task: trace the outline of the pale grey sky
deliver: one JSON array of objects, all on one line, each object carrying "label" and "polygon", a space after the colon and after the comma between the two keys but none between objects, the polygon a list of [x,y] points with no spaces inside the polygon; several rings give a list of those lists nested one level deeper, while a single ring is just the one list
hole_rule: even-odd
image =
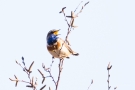
[{"label": "pale grey sky", "polygon": [[[59,90],[87,90],[92,78],[94,81],[93,85],[90,88],[90,90],[107,90],[107,65],[110,61],[113,66],[110,72],[110,80],[111,90],[116,86],[119,88],[117,90],[135,90],[134,82],[135,84],[135,40],[135,9],[134,0],[91,0],[89,4],[85,7],[83,11],[75,21],[75,25],[79,27],[73,30],[69,36],[69,40],[71,44],[72,48],[80,54],[78,57],[72,56],[64,61],[64,66],[59,87]],[[59,14],[60,9],[65,6],[67,7],[65,10],[66,14],[69,15],[71,11],[75,10],[76,6],[81,2],[77,0],[40,0],[0,0],[0,61],[1,59],[0,68],[1,73],[0,76],[0,90],[31,90],[25,87],[25,84],[21,83],[18,84],[18,87],[14,87],[15,83],[10,81],[8,78],[13,78],[14,73],[20,79],[28,80],[26,74],[22,70],[15,62],[17,59],[21,64],[21,57],[24,56],[27,67],[33,61],[35,61],[33,68],[32,76],[38,77],[39,87],[41,87],[40,83],[42,78],[38,72],[37,69],[43,70],[41,66],[43,62],[47,66],[49,66],[51,62],[51,56],[48,52],[46,48],[46,35],[50,29],[61,29],[60,33],[61,35],[60,37],[64,39],[67,32],[67,25],[62,14]],[[58,68],[57,67],[58,59],[56,59],[53,66],[52,70],[52,74],[56,77]],[[48,90],[49,85],[54,90],[54,85],[51,80],[52,79],[48,79],[44,82],[47,83],[47,88],[44,90]],[[85,0],[83,4],[88,1]]]}]

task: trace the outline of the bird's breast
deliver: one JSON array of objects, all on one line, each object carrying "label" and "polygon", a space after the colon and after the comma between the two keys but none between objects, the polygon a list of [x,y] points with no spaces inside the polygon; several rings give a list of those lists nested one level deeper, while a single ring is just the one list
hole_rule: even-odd
[{"label": "bird's breast", "polygon": [[61,43],[60,42],[56,42],[56,43],[53,44],[55,45],[47,45],[48,52],[49,51],[59,50],[61,47]]}]

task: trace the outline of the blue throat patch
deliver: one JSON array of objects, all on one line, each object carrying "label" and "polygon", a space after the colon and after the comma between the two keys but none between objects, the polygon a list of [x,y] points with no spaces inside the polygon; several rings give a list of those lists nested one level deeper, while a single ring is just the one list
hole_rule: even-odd
[{"label": "blue throat patch", "polygon": [[47,43],[48,45],[52,45],[57,42],[58,37],[56,35],[52,34],[48,37]]}]

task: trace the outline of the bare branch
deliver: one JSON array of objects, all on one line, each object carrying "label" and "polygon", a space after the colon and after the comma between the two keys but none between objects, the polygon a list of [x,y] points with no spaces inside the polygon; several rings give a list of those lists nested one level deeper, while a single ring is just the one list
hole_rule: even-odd
[{"label": "bare branch", "polygon": [[16,60],[15,61],[18,65],[18,61]]},{"label": "bare branch", "polygon": [[22,62],[25,67],[24,57],[22,57]]},{"label": "bare branch", "polygon": [[34,61],[33,61],[30,66],[28,71],[31,72],[31,69],[34,63]]},{"label": "bare branch", "polygon": [[110,61],[107,67],[108,73],[108,81],[107,79],[108,85],[108,90],[110,90],[111,86],[109,84],[110,81],[109,80],[110,76],[109,71],[111,69],[112,65],[110,67]]},{"label": "bare branch", "polygon": [[[23,71],[26,72],[27,76],[28,74],[29,82],[23,80],[19,80],[16,75],[14,75],[15,79],[16,80],[9,78],[11,81],[15,81],[15,83],[16,81],[15,86],[17,86],[18,82],[22,82],[30,84],[31,85],[26,85],[26,87],[30,87],[34,89],[32,90],[36,90],[37,80],[37,78],[35,82],[34,83],[34,78],[32,76],[32,80],[30,77],[31,69],[34,62],[35,61],[32,62],[29,68],[29,71],[24,65],[24,68],[20,63],[19,64],[17,60],[16,63],[20,66],[22,67],[20,68],[23,68]],[[21,59],[24,60],[24,58]]]},{"label": "bare branch", "polygon": [[86,6],[89,2],[88,0],[87,4],[86,2],[84,6]]},{"label": "bare branch", "polygon": [[54,81],[55,87],[56,85],[56,80],[55,82],[54,78],[49,70],[48,71],[49,73],[51,78],[52,78],[53,83]]},{"label": "bare branch", "polygon": [[17,87],[18,82],[17,80],[15,86]]},{"label": "bare branch", "polygon": [[45,79],[45,78],[50,77],[51,77],[53,82],[54,82],[54,83],[56,87],[56,81],[54,79],[54,77],[53,77],[49,68],[45,68],[45,66],[42,62],[42,66],[45,71],[49,73],[49,76],[46,76],[46,77],[42,74],[41,73],[42,73],[38,68],[38,72],[39,71],[42,76],[43,78],[42,83],[43,85],[43,83]]},{"label": "bare branch", "polygon": [[93,80],[92,78],[91,84],[93,84]]},{"label": "bare branch", "polygon": [[75,13],[76,11],[80,5],[83,1],[81,1],[74,11]]},{"label": "bare branch", "polygon": [[69,18],[75,18],[79,16],[77,15],[75,15],[73,11],[71,11],[71,16],[65,16]]},{"label": "bare branch", "polygon": [[87,90],[89,90],[90,87],[93,83],[93,79],[92,79],[90,84]]},{"label": "bare branch", "polygon": [[69,24],[64,11],[65,7],[62,12],[65,18],[65,20],[67,23],[68,27],[70,27],[70,24]]},{"label": "bare branch", "polygon": [[62,70],[63,64],[63,60],[65,59],[60,59],[59,62],[59,72],[57,82],[56,86],[56,90],[58,90],[58,87],[59,83]]},{"label": "bare branch", "polygon": [[[81,2],[77,7],[73,13],[71,10],[71,16],[66,16],[64,11],[62,12],[65,18],[65,20],[67,23],[68,27],[68,31],[66,36],[65,39],[64,43],[63,43],[59,53],[58,55],[60,55],[61,51],[61,50],[65,42],[67,42],[69,44],[68,40],[68,36],[71,31],[72,27],[74,27],[72,28],[78,27],[73,25],[74,22],[74,18],[78,17],[78,14],[81,13],[84,7],[85,6],[90,2],[85,3],[83,7],[82,5],[82,10],[81,8],[80,12],[75,15],[74,13],[82,2],[81,0]],[[68,22],[66,17],[70,17],[71,18],[70,25]]]},{"label": "bare branch", "polygon": [[45,78],[43,78],[42,83],[43,84],[45,80]]},{"label": "bare branch", "polygon": [[38,69],[39,72],[42,76],[44,79],[44,74]]},{"label": "bare branch", "polygon": [[32,88],[34,87],[30,85],[26,85],[26,87]]},{"label": "bare branch", "polygon": [[61,13],[65,11],[63,10],[67,8],[65,7],[63,7],[61,11],[58,13]]},{"label": "bare branch", "polygon": [[17,81],[15,80],[14,80],[10,78],[8,78],[12,81]]},{"label": "bare branch", "polygon": [[80,11],[76,14],[77,16],[81,13],[84,8],[89,2],[89,1],[83,5]]},{"label": "bare branch", "polygon": [[47,86],[45,84],[44,86],[39,89],[42,90]]},{"label": "bare branch", "polygon": [[16,75],[13,76],[17,79]]}]

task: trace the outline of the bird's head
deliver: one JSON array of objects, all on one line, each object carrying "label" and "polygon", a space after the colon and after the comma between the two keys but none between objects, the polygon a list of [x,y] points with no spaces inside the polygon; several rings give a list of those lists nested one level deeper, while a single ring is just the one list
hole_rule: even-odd
[{"label": "bird's head", "polygon": [[53,29],[55,30],[50,30],[47,35],[47,37],[51,35],[53,35],[58,36],[59,34],[58,35],[59,30]]}]

